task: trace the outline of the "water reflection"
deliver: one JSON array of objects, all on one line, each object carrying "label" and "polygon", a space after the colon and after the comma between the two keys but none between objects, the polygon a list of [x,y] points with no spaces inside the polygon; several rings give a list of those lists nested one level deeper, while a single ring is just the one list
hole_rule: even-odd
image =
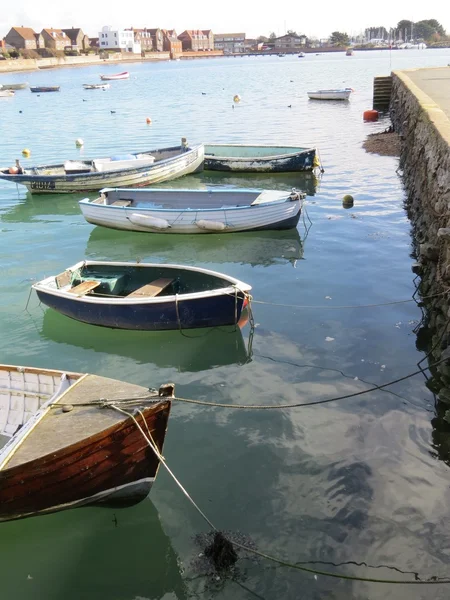
[{"label": "water reflection", "polygon": [[72,215],[79,215],[80,211],[78,201],[86,197],[86,194],[44,194],[34,195],[27,193],[24,198],[21,194],[17,203],[1,211],[0,218],[2,222],[17,223],[29,223],[38,219],[39,217],[55,215],[67,216]]},{"label": "water reflection", "polygon": [[189,597],[181,575],[179,559],[162,527],[157,511],[151,501],[147,500],[134,507],[117,511],[88,508],[66,511],[48,516],[3,523],[0,550],[2,556],[8,555],[8,569],[2,569],[2,598],[44,598],[48,600],[70,600],[106,598],[110,600],[141,598],[156,600],[175,597],[180,600]]},{"label": "water reflection", "polygon": [[68,318],[48,308],[44,314],[40,337],[62,344],[69,344],[83,349],[130,358],[138,364],[152,364],[161,368],[175,368],[179,371],[197,372],[232,364],[242,365],[251,361],[252,353],[252,331],[247,342],[245,343],[241,328],[232,326],[209,329],[190,330],[186,332],[173,331],[161,332],[138,332],[94,327]]},{"label": "water reflection", "polygon": [[149,235],[144,233],[117,231],[101,227],[95,227],[90,234],[85,251],[87,258],[94,259],[139,260],[172,262],[176,263],[180,261],[180,242],[182,246],[182,263],[187,264],[198,264],[200,256],[203,264],[235,263],[267,266],[289,262],[293,264],[303,256],[303,244],[297,229],[282,231],[269,231],[206,235],[183,235],[174,240],[174,235],[162,234]]}]

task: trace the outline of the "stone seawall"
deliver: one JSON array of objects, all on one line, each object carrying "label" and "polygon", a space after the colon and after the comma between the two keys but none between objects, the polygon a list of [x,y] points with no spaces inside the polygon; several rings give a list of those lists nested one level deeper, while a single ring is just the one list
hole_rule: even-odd
[{"label": "stone seawall", "polygon": [[[418,348],[430,353],[429,360],[430,364],[450,357],[450,145],[450,121],[439,105],[421,90],[405,72],[393,72],[393,85],[390,109],[392,122],[402,141],[400,164],[407,195],[406,208],[413,227],[413,245],[417,262],[413,269],[420,277],[419,290],[425,310],[423,323],[418,332]],[[432,386],[442,402],[450,403],[450,359],[433,370]]]}]

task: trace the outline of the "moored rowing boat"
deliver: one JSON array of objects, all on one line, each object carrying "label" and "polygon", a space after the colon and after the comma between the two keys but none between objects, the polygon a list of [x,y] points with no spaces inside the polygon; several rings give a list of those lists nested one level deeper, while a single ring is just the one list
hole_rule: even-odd
[{"label": "moored rowing boat", "polygon": [[[162,450],[170,409],[170,400],[149,392],[147,388],[93,375],[34,368],[0,365],[0,433],[11,438],[0,451],[0,521],[4,521],[45,514],[75,507],[95,504],[128,505],[141,501],[147,496],[158,471],[159,459],[143,438],[142,434],[131,417],[114,409],[126,400],[126,411],[140,409],[135,418],[142,428],[150,431],[158,452]],[[171,396],[174,390],[173,385],[160,387],[160,394]]]}]

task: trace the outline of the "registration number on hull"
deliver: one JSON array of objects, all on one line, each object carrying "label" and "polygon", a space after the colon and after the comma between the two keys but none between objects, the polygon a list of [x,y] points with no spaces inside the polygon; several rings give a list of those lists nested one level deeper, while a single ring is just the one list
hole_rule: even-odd
[{"label": "registration number on hull", "polygon": [[55,182],[51,181],[35,181],[37,182],[32,182],[29,187],[33,190],[54,190],[55,188]]}]

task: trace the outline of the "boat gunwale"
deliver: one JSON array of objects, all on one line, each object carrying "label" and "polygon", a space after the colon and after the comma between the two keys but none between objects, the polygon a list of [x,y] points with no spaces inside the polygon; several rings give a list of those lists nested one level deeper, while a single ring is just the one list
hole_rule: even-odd
[{"label": "boat gunwale", "polygon": [[252,286],[231,276],[204,268],[174,264],[158,263],[134,263],[118,261],[88,261],[79,262],[72,266],[65,269],[65,271],[75,271],[85,266],[91,266],[102,265],[122,267],[159,268],[172,268],[197,272],[219,278],[230,284],[226,287],[198,292],[192,292],[185,294],[175,294],[164,296],[146,297],[98,297],[86,295],[82,296],[76,296],[68,290],[48,288],[48,284],[55,281],[55,276],[50,276],[31,285],[32,289],[77,302],[86,302],[96,304],[133,305],[170,303],[228,295],[235,296],[237,292],[247,293],[251,290]]},{"label": "boat gunwale", "polygon": [[[299,202],[302,209],[303,192],[299,191],[299,199],[290,199],[291,192],[278,192],[277,190],[269,190],[272,192],[277,192],[280,194],[280,198],[276,200],[270,200],[256,204],[250,204],[243,206],[234,206],[203,208],[165,208],[138,206],[118,206],[96,203],[97,198],[93,199],[87,198],[78,201],[79,205],[88,206],[95,206],[95,208],[124,210],[128,212],[144,211],[148,212],[173,213],[183,213],[187,212],[192,213],[218,212],[254,209],[262,207],[274,206],[290,202]],[[123,188],[106,188],[99,190],[100,194],[111,191],[123,193],[144,193],[149,191],[157,193],[161,192],[192,193],[202,193],[202,194],[222,192],[239,194],[247,192],[258,192],[258,196],[252,201],[254,202],[265,190],[246,188],[232,190],[224,189],[206,190],[163,188],[154,189],[153,187],[147,190]]]}]

